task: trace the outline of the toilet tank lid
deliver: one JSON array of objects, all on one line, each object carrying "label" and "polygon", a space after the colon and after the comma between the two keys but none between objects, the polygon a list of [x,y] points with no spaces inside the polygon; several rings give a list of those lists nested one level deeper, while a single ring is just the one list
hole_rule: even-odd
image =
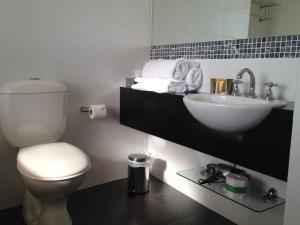
[{"label": "toilet tank lid", "polygon": [[7,83],[0,87],[0,94],[24,94],[43,93],[53,93],[66,92],[67,90],[66,86],[62,83],[58,81],[44,80],[19,80],[15,81],[12,81]]}]

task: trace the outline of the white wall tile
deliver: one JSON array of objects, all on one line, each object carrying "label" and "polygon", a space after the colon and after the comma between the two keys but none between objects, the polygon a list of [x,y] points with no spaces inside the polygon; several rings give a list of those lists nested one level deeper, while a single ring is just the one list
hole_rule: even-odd
[{"label": "white wall tile", "polygon": [[222,8],[222,10],[225,6],[225,2],[228,0],[194,0],[194,4],[202,3],[200,4],[216,8]]},{"label": "white wall tile", "polygon": [[[150,0],[116,0],[112,1],[104,0],[30,0],[26,1],[18,0],[3,0],[0,6],[0,25],[1,29],[0,42],[0,85],[11,80],[35,77],[58,80],[64,82],[69,90],[69,116],[66,133],[63,140],[82,148],[91,158],[93,165],[84,186],[90,186],[117,179],[127,177],[127,154],[134,152],[143,152],[147,139],[146,135],[120,125],[118,121],[119,101],[119,86],[125,83],[125,78],[132,75],[132,70],[140,68],[149,59],[150,39]],[[24,189],[21,178],[18,174],[15,166],[17,150],[9,146],[0,133],[0,178],[5,184],[0,186],[0,209],[10,207],[21,204]],[[108,105],[108,119],[92,121],[88,119],[88,115],[78,111],[81,105],[100,104],[104,103]]]},{"label": "white wall tile", "polygon": [[231,11],[243,13],[250,14],[250,12],[251,0],[226,0],[225,3],[225,9]]},{"label": "white wall tile", "polygon": [[200,33],[213,35],[217,35],[221,36],[223,31],[223,24],[224,10],[219,8],[212,7],[203,5],[201,1],[197,3],[199,4],[195,4],[193,14],[192,27],[192,31],[196,33]]},{"label": "white wall tile", "polygon": [[[300,89],[300,78],[299,73],[300,75],[300,65],[298,69],[297,83],[297,88]],[[300,58],[299,61],[300,63]]]},{"label": "white wall tile", "polygon": [[[193,32],[192,35],[192,41],[190,42],[199,42],[199,40],[206,42],[207,41],[211,41],[222,40],[225,38],[221,35],[223,34],[217,35],[212,35],[200,33]],[[177,41],[176,43],[178,43]]]},{"label": "white wall tile", "polygon": [[224,28],[223,35],[228,37],[243,38],[247,38],[248,36],[249,15],[250,14],[235,12],[233,12],[225,10],[224,19]]},{"label": "white wall tile", "polygon": [[96,183],[104,183],[127,177],[128,171],[128,163],[127,159],[129,154],[133,153],[132,151],[130,152],[120,152],[109,154],[101,154],[101,157],[97,158],[97,159],[96,163],[93,163],[93,166],[89,172],[86,179],[81,187],[82,188],[92,186]]},{"label": "white wall tile", "polygon": [[109,25],[114,24],[130,25],[133,26],[138,26],[146,28],[150,28],[151,23],[150,22],[150,16],[151,18],[150,12],[151,12],[150,8],[150,4],[151,4],[150,0],[125,0],[127,1],[121,0],[101,0],[101,4],[102,8],[101,13],[101,20]]},{"label": "white wall tile", "polygon": [[[81,19],[84,20],[89,19],[87,20],[92,20],[96,21],[102,18],[102,11],[103,13],[105,7],[103,5],[102,0],[71,0],[71,5],[73,6],[69,8],[71,9],[67,9],[67,11],[70,10],[73,18],[77,18],[76,17]],[[110,10],[106,8],[107,11],[111,11]]]},{"label": "white wall tile", "polygon": [[45,20],[45,42],[46,52],[47,54],[56,55],[71,55],[72,53],[72,36],[73,26],[72,19],[69,17],[61,17],[50,15],[49,17],[48,15],[43,18],[41,18]]},{"label": "white wall tile", "polygon": [[101,25],[103,26],[101,35],[103,42],[103,50],[102,54],[106,57],[119,59],[122,58],[131,58],[138,54],[144,53],[148,50],[149,52],[150,36],[149,29],[132,26],[122,25],[117,25],[111,26],[105,23]]},{"label": "white wall tile", "polygon": [[153,28],[152,31],[152,42],[157,44],[158,45],[170,44],[185,43],[189,43],[193,41],[193,33],[189,32],[181,31],[169,30],[158,28]]},{"label": "white wall tile", "polygon": [[109,163],[103,163],[102,158],[106,155],[106,159],[109,161],[107,158],[110,154],[115,154],[124,152],[127,154],[128,152],[135,153],[144,152],[145,145],[146,141],[146,135],[142,133],[121,125],[116,121],[105,119],[107,120],[103,120],[93,121],[89,120],[87,116],[81,113],[77,113],[69,116],[69,126],[66,133],[65,138],[68,142],[72,143],[81,148],[90,156],[91,160],[93,166],[101,166],[103,167]]},{"label": "white wall tile", "polygon": [[46,15],[59,16],[70,16],[72,13],[72,0],[51,0],[53,1],[45,0],[41,0],[41,1],[43,4],[43,11]]},{"label": "white wall tile", "polygon": [[78,56],[97,57],[101,55],[101,48],[103,43],[102,36],[102,29],[101,24],[99,21],[95,21],[91,19],[82,19],[79,17],[74,17],[73,19],[72,17],[71,32],[71,39],[70,41],[72,54]]},{"label": "white wall tile", "polygon": [[[119,110],[119,103],[120,87],[125,85],[125,81],[124,77],[133,77],[132,71],[137,70],[142,68],[143,63],[149,59],[149,56],[146,51],[140,51],[140,50],[135,53],[135,56],[129,59],[109,58],[103,57],[102,62],[103,67],[102,68],[102,74],[105,75],[101,77],[101,86],[102,102],[107,105],[110,113],[110,117],[118,118]],[[130,53],[132,56],[134,54]],[[113,65],[118,65],[117,67]]]},{"label": "white wall tile", "polygon": [[157,0],[153,0],[153,28],[163,28],[169,30],[182,31],[187,32],[191,32],[192,27],[193,5],[193,0],[184,0],[186,1],[178,0],[163,0],[165,1]]},{"label": "white wall tile", "polygon": [[292,185],[288,185],[287,198],[285,210],[285,214],[284,225],[298,225],[299,223],[299,217],[300,199],[300,187]]},{"label": "white wall tile", "polygon": [[300,88],[296,89],[296,97],[295,101],[294,116],[294,121],[300,122],[300,89],[298,89]]},{"label": "white wall tile", "polygon": [[97,92],[99,90],[100,82],[99,72],[100,70],[100,58],[96,57],[91,58],[91,57],[66,56],[48,56],[47,65],[47,78],[61,81],[61,82],[65,83],[68,88],[72,93],[76,92],[93,93]]}]

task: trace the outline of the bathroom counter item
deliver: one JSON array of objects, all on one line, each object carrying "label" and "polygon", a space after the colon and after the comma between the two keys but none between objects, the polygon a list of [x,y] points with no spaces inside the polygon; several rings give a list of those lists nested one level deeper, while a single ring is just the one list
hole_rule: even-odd
[{"label": "bathroom counter item", "polygon": [[180,81],[172,79],[154,78],[135,78],[135,80],[136,84],[134,84],[130,87],[133,89],[147,91],[152,91],[157,93],[161,93],[176,92],[182,93],[186,91],[186,85],[184,81]]},{"label": "bathroom counter item", "polygon": [[[183,98],[186,94],[172,94],[166,93],[162,94],[146,91],[140,91],[129,88],[121,88],[120,95],[120,123],[126,126],[164,139],[204,153],[242,166],[282,180],[287,180],[290,146],[293,118],[293,110],[283,108],[273,109],[268,117],[258,126],[248,131],[242,133],[226,134],[214,131],[206,127],[193,118],[187,110],[183,102]],[[273,162],[267,165],[266,162]],[[279,163],[282,166],[278,167]]]},{"label": "bathroom counter item", "polygon": [[[222,183],[200,184],[205,188],[214,192],[234,202],[255,212],[263,212],[283,204],[286,203],[284,199],[279,197],[272,200],[268,200],[263,197],[268,193],[256,188],[248,188],[247,193],[243,197],[239,196],[233,195],[226,190],[225,189],[225,183],[220,182]],[[199,185],[199,179],[207,179],[206,167],[200,167],[198,168],[190,169],[177,172],[178,175],[183,177]]]},{"label": "bathroom counter item", "polygon": [[[181,59],[167,60],[161,59],[148,61],[144,66],[141,74],[141,78],[146,80],[140,83],[139,81],[135,80],[138,84],[134,84],[132,87],[139,90],[152,91],[159,93],[174,92],[185,92],[186,90],[191,91],[198,90],[201,86],[203,77],[200,62],[188,60],[183,58],[179,58]],[[163,85],[166,81],[170,81],[175,82],[183,82],[184,84],[183,89],[182,86],[175,85],[175,90],[173,84],[170,91],[169,85]],[[151,79],[161,79],[161,81],[155,83],[151,82]]]},{"label": "bathroom counter item", "polygon": [[159,60],[151,60],[146,63],[143,68],[141,76],[145,78],[156,78],[169,79],[184,80],[189,70],[189,64],[187,60],[183,59],[166,60],[162,59],[157,59]]},{"label": "bathroom counter item", "polygon": [[247,177],[246,177],[243,175],[231,173],[230,174],[226,176],[225,187],[225,189],[229,195],[231,193],[233,198],[238,197],[236,198],[244,197],[247,192],[248,181]]},{"label": "bathroom counter item", "polygon": [[149,191],[149,185],[150,169],[151,159],[148,155],[144,154],[132,154],[128,156],[128,192],[131,193],[140,194],[145,193]]}]

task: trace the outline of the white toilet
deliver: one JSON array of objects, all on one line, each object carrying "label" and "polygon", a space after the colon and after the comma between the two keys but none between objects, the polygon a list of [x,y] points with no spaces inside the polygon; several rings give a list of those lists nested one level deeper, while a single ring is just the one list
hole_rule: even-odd
[{"label": "white toilet", "polygon": [[78,148],[67,143],[57,142],[61,137],[65,130],[67,110],[67,89],[62,83],[54,81],[38,80],[27,80],[10,82],[0,87],[0,122],[4,137],[12,146],[20,148],[17,157],[17,166],[18,170],[22,175],[26,185],[26,189],[23,207],[23,215],[24,219],[28,225],[71,225],[72,221],[66,208],[67,200],[70,194],[76,190],[82,182],[87,172],[91,166],[88,156]]}]

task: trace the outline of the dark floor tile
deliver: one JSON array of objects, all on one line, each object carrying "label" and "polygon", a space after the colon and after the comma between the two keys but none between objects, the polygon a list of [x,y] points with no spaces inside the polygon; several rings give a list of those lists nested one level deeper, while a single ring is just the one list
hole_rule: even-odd
[{"label": "dark floor tile", "polygon": [[[187,225],[202,224],[211,225],[232,225],[232,223],[210,210],[194,201],[176,190],[151,176],[150,185],[150,189],[149,193],[137,195],[127,193],[127,180],[120,180],[79,191],[73,194],[68,201],[68,209],[73,220],[73,225],[170,225]],[[6,210],[0,212],[0,224],[15,225],[25,225],[21,216],[21,208],[17,207],[12,209]]]},{"label": "dark floor tile", "polygon": [[142,194],[132,194],[128,193],[127,187],[128,183],[127,179],[125,180],[121,180],[101,185],[92,188],[86,189],[95,199],[98,203],[98,206],[108,207],[116,206],[116,207],[128,204],[133,201],[138,201],[143,199],[146,200],[158,196],[168,193],[175,192],[176,190],[153,177],[151,177],[150,182],[149,192]]},{"label": "dark floor tile", "polygon": [[158,179],[154,177],[150,177],[149,194],[152,197],[166,194],[172,192],[178,192],[177,190],[170,186],[164,183]]},{"label": "dark floor tile", "polygon": [[201,224],[210,225],[235,225],[234,223],[221,216],[218,214],[211,211],[207,211],[205,212],[201,212],[193,215],[189,217],[173,223],[169,224],[170,225],[197,225]]},{"label": "dark floor tile", "polygon": [[135,198],[142,198],[145,196],[141,195],[136,196],[134,195],[129,195],[127,191],[127,180],[123,180],[115,182],[114,182],[97,186],[92,188],[89,188],[88,191],[93,197],[97,203],[97,206],[101,208],[112,207],[118,207],[122,205],[128,204],[129,201]]},{"label": "dark floor tile", "polygon": [[90,225],[101,225],[99,224],[108,225],[166,225],[178,219],[177,215],[173,214],[167,210],[162,208],[154,201],[150,199],[146,201],[137,201],[133,203],[119,207],[116,207],[109,209],[110,213],[103,213],[105,212],[99,208],[99,216],[100,217],[82,221],[80,223],[76,223],[76,225],[81,225],[85,224]]},{"label": "dark floor tile", "polygon": [[0,214],[0,224],[11,225],[26,225],[22,217],[22,208],[20,207],[14,207],[16,208],[12,208],[5,210],[1,211]]},{"label": "dark floor tile", "polygon": [[178,192],[172,192],[153,198],[161,204],[161,207],[167,209],[171,212],[175,214],[180,216],[180,218],[185,218],[190,216],[196,213],[209,211],[209,209],[203,206],[202,205],[183,194],[177,191]]},{"label": "dark floor tile", "polygon": [[93,215],[93,211],[96,203],[94,199],[87,190],[80,190],[71,195],[68,201],[68,210],[74,223],[83,219],[91,217]]}]

